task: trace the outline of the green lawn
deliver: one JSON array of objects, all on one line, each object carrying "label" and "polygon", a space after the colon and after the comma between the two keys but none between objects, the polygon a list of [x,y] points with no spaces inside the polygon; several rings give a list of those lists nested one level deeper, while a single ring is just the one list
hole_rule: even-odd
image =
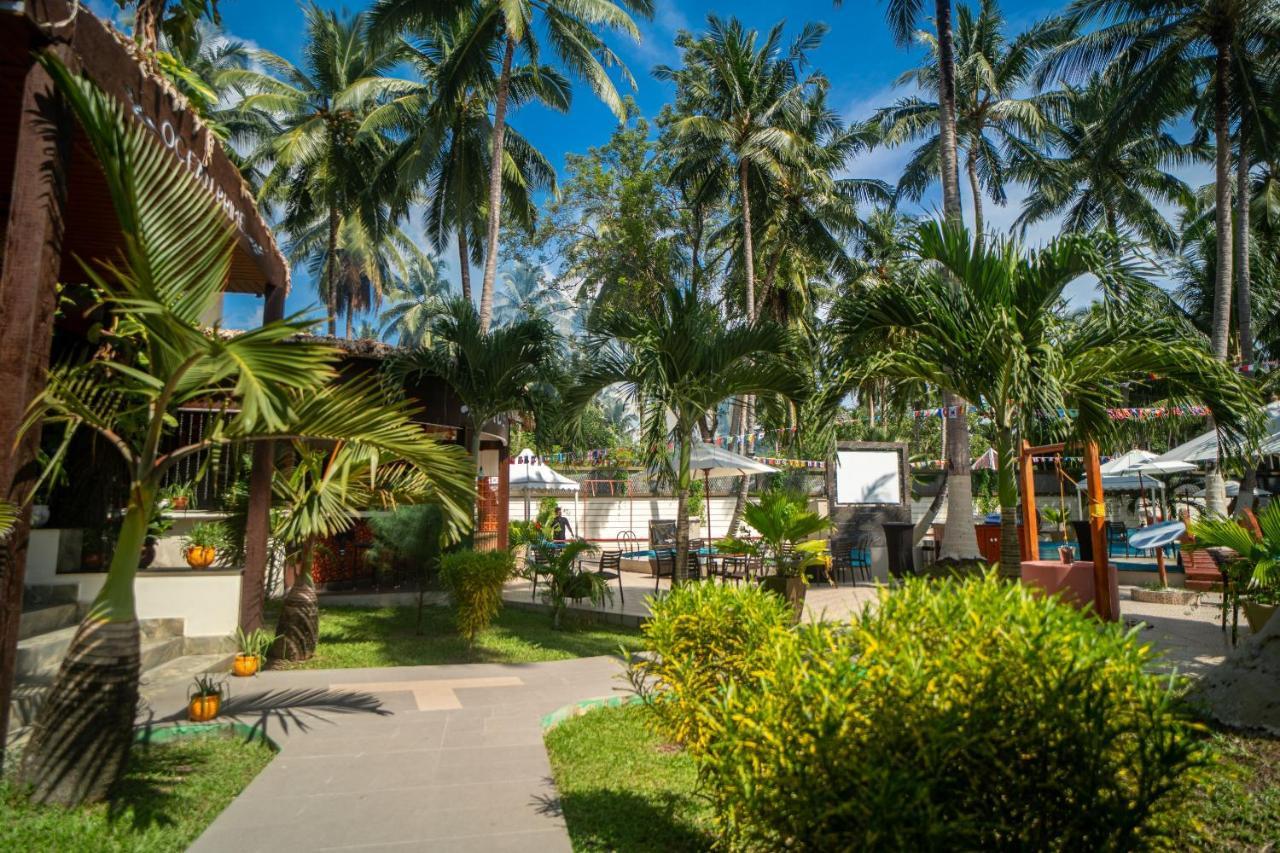
[{"label": "green lawn", "polygon": [[504,608],[491,627],[478,637],[475,648],[470,650],[456,632],[449,608],[434,606],[425,609],[422,634],[416,633],[416,607],[366,608],[331,607],[321,609],[318,649],[313,659],[293,666],[306,669],[379,667],[480,662],[523,663],[616,654],[622,645],[630,651],[642,648],[638,631],[614,625],[599,625],[552,630],[550,614]]},{"label": "green lawn", "polygon": [[566,721],[547,733],[546,743],[575,853],[590,851],[702,851],[711,846],[709,805],[695,794],[696,770],[692,759],[684,752],[661,741],[645,724],[648,708],[633,705],[620,708],[599,710]]},{"label": "green lawn", "polygon": [[153,746],[135,746],[127,773],[107,803],[76,809],[32,805],[8,783],[0,784],[0,851],[93,851],[184,851],[271,759],[274,753],[267,746],[215,733]]},{"label": "green lawn", "polygon": [[[547,734],[546,743],[575,851],[706,850],[711,844],[709,806],[695,794],[697,775],[690,756],[662,743],[645,725],[647,709],[635,705],[616,709],[602,709],[568,720]],[[1188,831],[1186,850],[1247,851],[1269,849],[1268,844],[1280,841],[1280,739],[1220,733],[1212,737],[1217,755],[1209,784],[1192,798],[1195,828]]]}]

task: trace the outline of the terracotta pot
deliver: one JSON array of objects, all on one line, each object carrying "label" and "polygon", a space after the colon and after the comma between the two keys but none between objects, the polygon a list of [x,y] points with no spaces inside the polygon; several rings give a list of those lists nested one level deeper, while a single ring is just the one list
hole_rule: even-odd
[{"label": "terracotta pot", "polygon": [[255,675],[259,671],[260,661],[258,655],[236,654],[233,664],[233,674],[238,677],[247,677]]},{"label": "terracotta pot", "polygon": [[1246,618],[1252,633],[1259,633],[1274,615],[1280,606],[1261,604],[1246,600],[1243,604]]},{"label": "terracotta pot", "polygon": [[180,496],[172,499],[171,503],[172,509],[181,511],[187,509],[189,505],[189,498],[185,496]]},{"label": "terracotta pot", "polygon": [[786,577],[775,575],[764,578],[761,582],[762,588],[780,595],[791,605],[793,612],[793,620],[798,623],[803,615],[806,590],[806,585],[802,577]]},{"label": "terracotta pot", "polygon": [[207,696],[194,696],[189,701],[189,719],[193,722],[206,722],[217,717],[220,709],[221,696],[215,694]]},{"label": "terracotta pot", "polygon": [[190,546],[185,550],[185,558],[189,566],[193,568],[207,568],[214,562],[216,555],[216,548],[212,547]]},{"label": "terracotta pot", "polygon": [[82,555],[81,565],[83,570],[88,571],[96,571],[102,568],[104,558],[102,553],[98,552],[88,552]]}]

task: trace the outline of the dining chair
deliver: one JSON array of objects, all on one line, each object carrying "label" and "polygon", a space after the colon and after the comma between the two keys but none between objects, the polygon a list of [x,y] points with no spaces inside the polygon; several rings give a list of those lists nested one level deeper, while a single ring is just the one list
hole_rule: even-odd
[{"label": "dining chair", "polygon": [[620,563],[621,559],[621,551],[601,551],[596,574],[606,581],[617,580],[621,602],[625,605],[625,594],[621,577]]},{"label": "dining chair", "polygon": [[667,548],[659,548],[654,550],[654,554],[650,561],[653,568],[655,581],[655,595],[660,591],[660,579],[665,576],[671,578],[674,586],[675,558],[674,550]]}]

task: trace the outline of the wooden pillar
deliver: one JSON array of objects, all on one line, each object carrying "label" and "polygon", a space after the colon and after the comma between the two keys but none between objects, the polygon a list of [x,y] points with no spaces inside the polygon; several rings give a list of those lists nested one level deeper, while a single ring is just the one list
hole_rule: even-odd
[{"label": "wooden pillar", "polygon": [[[33,62],[26,72],[16,130],[17,143],[9,214],[5,223],[3,267],[0,271],[0,484],[5,499],[23,505],[37,475],[35,457],[41,433],[37,424],[14,446],[31,400],[42,391],[47,372],[65,225],[66,179],[71,131],[66,113],[53,82],[43,67]],[[12,534],[0,548],[0,694],[0,760],[7,735],[21,615],[29,525],[29,506],[25,508]],[[70,62],[65,48],[54,48],[61,60]]]},{"label": "wooden pillar", "polygon": [[[253,443],[245,535],[245,564],[242,572],[239,617],[240,627],[247,632],[262,627],[270,521],[271,489],[274,470],[274,442],[262,441]],[[281,320],[284,315],[285,290],[283,286],[274,286],[264,295],[263,324]]]},{"label": "wooden pillar", "polygon": [[[503,551],[509,548],[510,475],[509,452],[509,445],[502,445],[499,449],[498,475],[499,479],[498,490],[498,548]],[[578,522],[575,518],[575,527]]]},{"label": "wooden pillar", "polygon": [[1029,443],[1024,438],[1020,447],[1018,477],[1022,500],[1022,555],[1024,560],[1039,560],[1038,529],[1034,474]]},{"label": "wooden pillar", "polygon": [[1108,565],[1108,546],[1105,526],[1106,514],[1097,442],[1090,440],[1084,446],[1084,472],[1087,480],[1088,518],[1093,549],[1093,573],[1095,589],[1095,611],[1101,618],[1113,621],[1118,618],[1116,603],[1111,600],[1111,589]]}]

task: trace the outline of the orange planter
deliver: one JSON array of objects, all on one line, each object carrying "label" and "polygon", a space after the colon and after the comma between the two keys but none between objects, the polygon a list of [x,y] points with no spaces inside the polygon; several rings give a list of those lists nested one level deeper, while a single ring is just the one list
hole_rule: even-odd
[{"label": "orange planter", "polygon": [[206,722],[217,717],[220,709],[221,696],[213,695],[192,697],[189,702],[189,719],[194,722]]},{"label": "orange planter", "polygon": [[236,654],[233,664],[233,674],[238,677],[247,677],[255,675],[258,672],[260,663],[257,655]]},{"label": "orange planter", "polygon": [[207,568],[214,562],[216,555],[216,548],[210,547],[191,546],[186,549],[185,558],[189,566],[193,568]]}]

